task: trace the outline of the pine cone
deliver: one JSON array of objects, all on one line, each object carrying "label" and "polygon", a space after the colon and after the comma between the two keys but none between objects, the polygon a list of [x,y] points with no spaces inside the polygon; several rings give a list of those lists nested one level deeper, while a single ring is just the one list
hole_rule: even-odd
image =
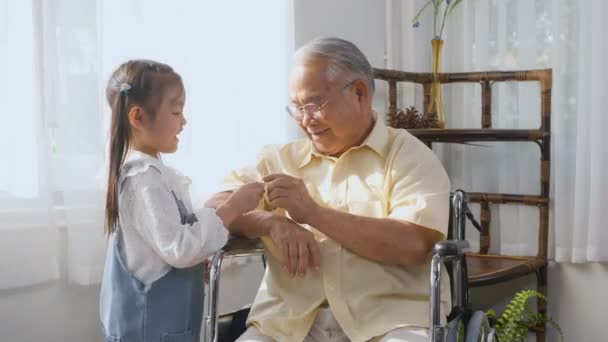
[{"label": "pine cone", "polygon": [[389,119],[388,124],[393,127],[398,128],[410,129],[431,128],[439,128],[438,114],[434,113],[420,113],[414,106],[410,106],[405,109],[405,111],[399,110],[396,115]]},{"label": "pine cone", "polygon": [[438,128],[440,127],[437,113],[423,113],[422,117],[420,121],[419,120],[420,128]]}]

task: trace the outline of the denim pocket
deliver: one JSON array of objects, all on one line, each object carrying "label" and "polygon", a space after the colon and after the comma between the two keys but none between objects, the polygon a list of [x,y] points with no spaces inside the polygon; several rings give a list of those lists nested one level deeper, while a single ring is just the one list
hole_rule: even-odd
[{"label": "denim pocket", "polygon": [[199,341],[195,338],[190,330],[180,333],[167,333],[162,335],[161,341],[164,342],[197,342]]},{"label": "denim pocket", "polygon": [[105,328],[106,327],[102,327],[102,331],[104,338],[104,342],[121,342],[121,338],[110,335]]}]

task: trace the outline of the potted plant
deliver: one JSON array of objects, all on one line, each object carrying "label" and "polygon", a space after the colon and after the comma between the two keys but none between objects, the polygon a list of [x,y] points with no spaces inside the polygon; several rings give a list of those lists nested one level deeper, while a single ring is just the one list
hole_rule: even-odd
[{"label": "potted plant", "polygon": [[546,300],[545,296],[538,292],[533,290],[523,290],[518,292],[507,306],[501,316],[497,317],[496,311],[492,309],[487,312],[488,317],[495,322],[494,327],[498,341],[518,342],[524,340],[528,333],[529,329],[540,325],[549,324],[556,329],[560,336],[560,338],[563,342],[563,334],[559,325],[549,317],[529,309],[527,304],[529,299],[534,298],[539,298],[542,300]]}]

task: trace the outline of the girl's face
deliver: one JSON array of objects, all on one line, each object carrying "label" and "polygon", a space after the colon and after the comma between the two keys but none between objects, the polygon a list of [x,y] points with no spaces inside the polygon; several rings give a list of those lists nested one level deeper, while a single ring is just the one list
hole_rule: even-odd
[{"label": "girl's face", "polygon": [[141,127],[134,130],[133,147],[143,152],[156,157],[161,153],[173,153],[177,151],[178,145],[178,136],[187,122],[184,116],[183,111],[185,100],[185,93],[182,85],[171,86],[166,89],[158,107],[156,109],[156,114],[154,118],[150,115],[142,115],[141,120]]}]

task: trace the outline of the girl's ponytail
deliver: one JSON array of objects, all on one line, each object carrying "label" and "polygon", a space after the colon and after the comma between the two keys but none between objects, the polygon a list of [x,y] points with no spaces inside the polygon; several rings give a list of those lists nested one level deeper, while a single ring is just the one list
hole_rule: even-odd
[{"label": "girl's ponytail", "polygon": [[119,215],[118,200],[119,182],[120,170],[130,145],[130,127],[127,110],[128,87],[123,83],[120,87],[119,95],[114,102],[111,128],[111,134],[109,150],[109,161],[108,184],[106,199],[106,214],[105,231],[108,236],[115,231]]}]

